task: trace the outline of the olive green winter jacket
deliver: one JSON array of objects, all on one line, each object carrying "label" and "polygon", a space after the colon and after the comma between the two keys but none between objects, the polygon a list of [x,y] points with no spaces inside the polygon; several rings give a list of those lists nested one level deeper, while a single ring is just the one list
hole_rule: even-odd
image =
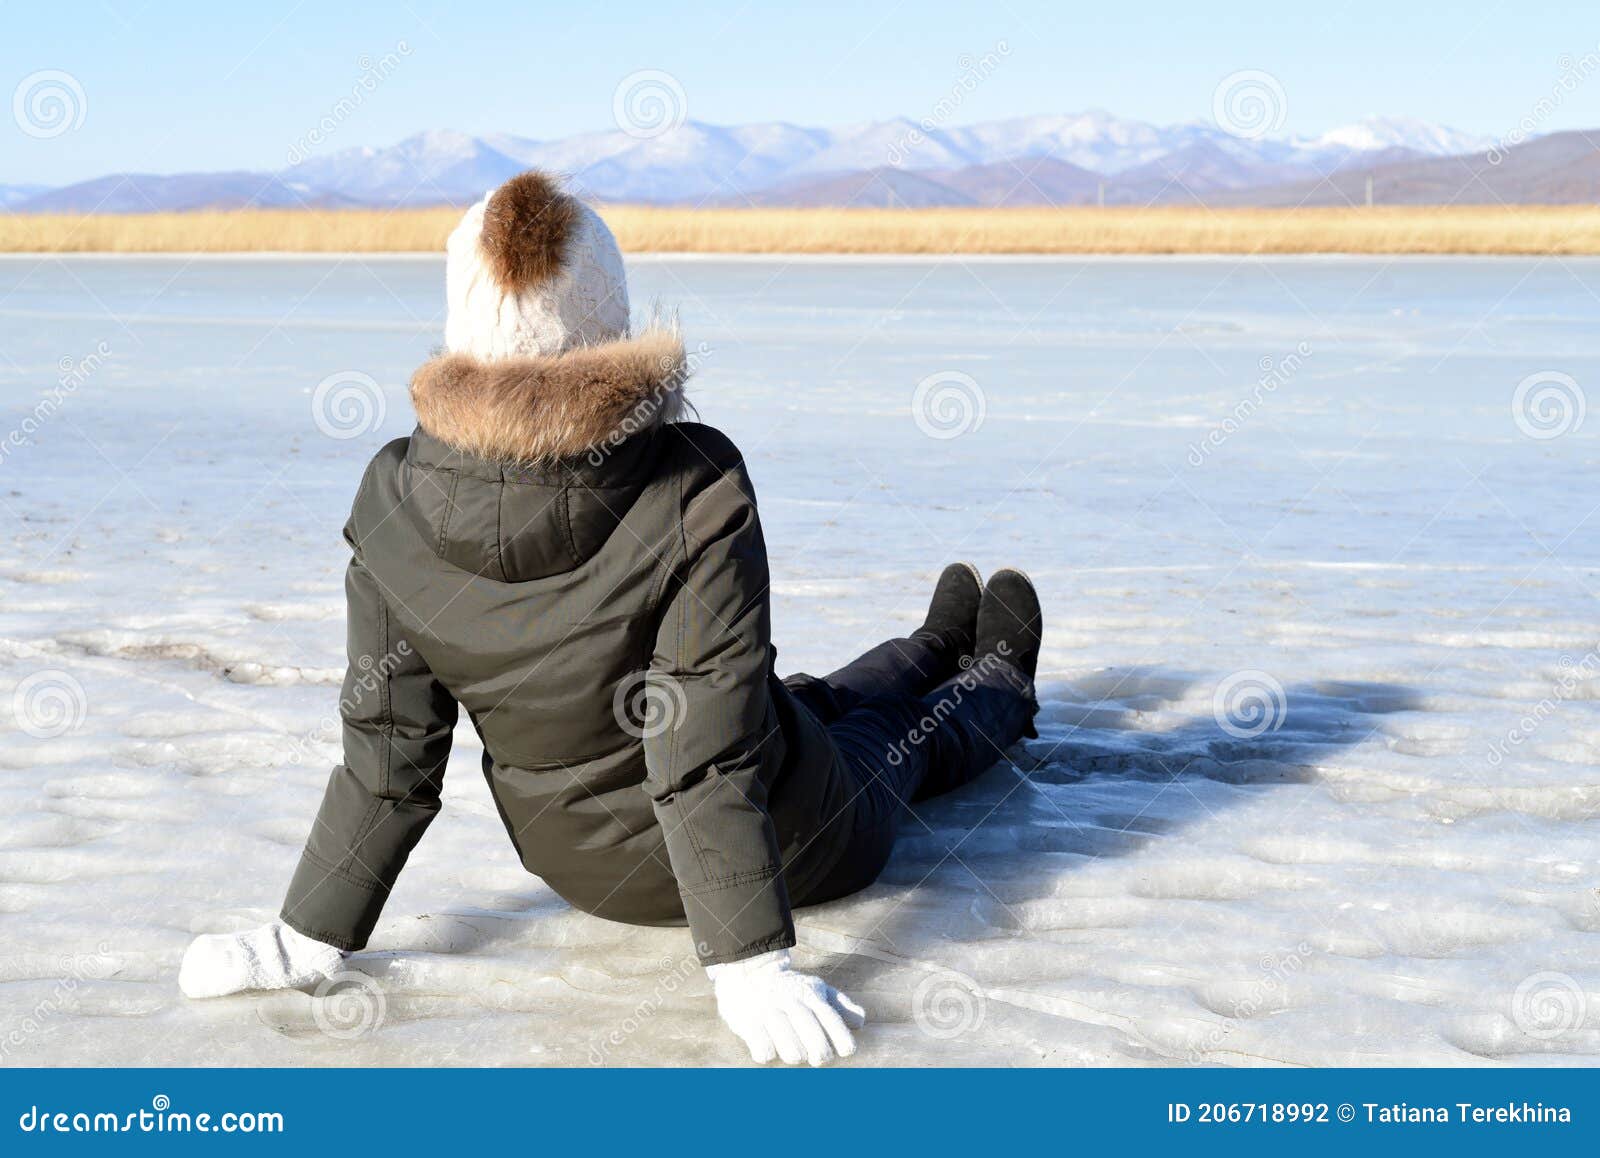
[{"label": "olive green winter jacket", "polygon": [[363,948],[406,858],[435,817],[459,704],[484,743],[484,774],[523,865],[576,906],[604,918],[647,924],[687,922],[705,964],[731,961],[795,943],[788,891],[803,895],[838,859],[847,835],[828,822],[843,810],[832,742],[773,675],[766,554],[754,496],[740,453],[724,435],[704,425],[678,422],[685,358],[675,338],[656,333],[554,357],[483,363],[451,354],[422,366],[411,383],[419,429],[381,449],[366,471],[344,533],[353,553],[347,576],[349,665],[342,698],[344,762],[334,770],[285,902],[282,918],[307,936],[348,949]]}]

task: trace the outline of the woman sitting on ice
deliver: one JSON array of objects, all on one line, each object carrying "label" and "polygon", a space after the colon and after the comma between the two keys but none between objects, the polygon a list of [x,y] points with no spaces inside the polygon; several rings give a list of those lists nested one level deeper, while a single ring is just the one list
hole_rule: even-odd
[{"label": "woman sitting on ice", "polygon": [[646,925],[687,924],[724,1019],[758,1061],[820,1062],[852,1053],[863,1010],[818,978],[791,969],[792,907],[835,899],[868,886],[885,866],[905,804],[970,782],[1031,728],[1042,615],[1031,583],[1018,571],[999,571],[983,588],[970,565],[952,564],[939,578],[924,625],[908,638],[887,641],[827,678],[776,678],[770,633],[768,561],[753,491],[739,450],[714,428],[679,420],[687,361],[676,334],[655,328],[631,337],[624,263],[605,223],[544,175],[521,174],[469,211],[448,242],[446,353],[418,369],[410,385],[419,427],[383,448],[367,469],[346,527],[349,670],[342,702],[345,762],[334,770],[277,923],[242,934],[200,936],[185,954],[179,984],[191,998],[315,983],[366,944],[408,855],[435,816],[459,706],[482,739],[490,788],[523,865],[576,907],[606,919]]}]

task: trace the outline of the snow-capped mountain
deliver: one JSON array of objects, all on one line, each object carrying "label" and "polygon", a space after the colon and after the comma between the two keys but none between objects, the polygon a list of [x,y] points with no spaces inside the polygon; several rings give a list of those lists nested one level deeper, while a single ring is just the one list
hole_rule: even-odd
[{"label": "snow-capped mountain", "polygon": [[[1118,196],[1137,201],[1176,182],[1190,198],[1218,189],[1236,190],[1330,174],[1364,158],[1389,161],[1483,151],[1491,141],[1411,118],[1373,118],[1308,137],[1240,138],[1204,120],[1163,127],[1094,110],[1077,114],[1022,117],[946,128],[899,118],[832,129],[776,123],[722,126],[687,120],[653,136],[617,130],[546,140],[501,133],[478,137],[455,131],[424,131],[386,148],[356,147],[307,158],[276,174],[231,174],[236,183],[252,177],[313,203],[392,205],[467,203],[522,169],[538,166],[566,175],[580,192],[599,199],[699,204],[771,201],[774,191],[852,188],[849,177],[876,173],[880,189],[891,171],[936,174],[960,204],[967,184],[1005,184],[1002,166],[1045,158],[1111,182],[1125,175]],[[144,191],[173,201],[139,208],[186,208],[205,203],[210,174],[187,174],[164,180],[145,178]],[[76,187],[10,198],[16,212],[94,199],[93,191]],[[918,204],[940,194],[923,181],[914,184]],[[973,169],[971,180],[945,178]]]},{"label": "snow-capped mountain", "polygon": [[528,166],[479,139],[460,132],[432,131],[416,134],[389,148],[358,147],[308,159],[282,172],[284,178],[317,189],[337,192],[360,201],[390,203],[433,203],[473,199]]},{"label": "snow-capped mountain", "polygon": [[545,141],[509,135],[476,138],[448,131],[419,134],[388,149],[353,149],[306,161],[291,171],[296,180],[355,198],[394,203],[459,199],[482,192],[518,169],[537,165],[565,174],[590,195],[613,200],[685,201],[736,198],[804,177],[831,176],[885,168],[950,171],[1031,157],[1050,157],[1108,177],[1204,146],[1222,153],[1246,168],[1295,166],[1324,171],[1359,153],[1401,150],[1425,156],[1473,151],[1491,143],[1444,127],[1403,118],[1373,118],[1313,137],[1242,139],[1204,121],[1162,127],[1094,110],[1080,114],[1025,117],[954,127],[923,126],[905,117],[824,130],[777,123],[722,127],[688,120],[667,132],[642,138],[619,130]]},{"label": "snow-capped mountain", "polygon": [[1406,117],[1371,117],[1354,124],[1334,129],[1301,143],[1300,147],[1310,150],[1347,150],[1359,152],[1377,152],[1388,149],[1404,149],[1416,154],[1428,156],[1456,155],[1482,151],[1494,144],[1493,139]]}]

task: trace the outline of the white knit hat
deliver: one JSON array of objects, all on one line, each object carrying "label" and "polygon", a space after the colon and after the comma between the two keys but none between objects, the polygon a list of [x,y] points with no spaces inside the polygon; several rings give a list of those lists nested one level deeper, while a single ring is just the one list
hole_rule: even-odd
[{"label": "white knit hat", "polygon": [[629,308],[625,269],[616,241],[600,217],[543,173],[532,171],[516,176],[469,209],[447,242],[447,318],[444,338],[449,352],[468,354],[487,361],[558,354],[575,347],[613,341],[628,334]]}]

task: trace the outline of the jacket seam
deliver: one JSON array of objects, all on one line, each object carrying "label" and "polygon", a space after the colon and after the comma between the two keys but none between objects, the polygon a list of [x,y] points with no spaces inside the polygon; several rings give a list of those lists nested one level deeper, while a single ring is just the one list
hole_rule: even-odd
[{"label": "jacket seam", "polygon": [[785,932],[721,953],[705,955],[700,958],[702,965],[715,965],[743,960],[774,949],[791,948],[798,943],[793,933]]},{"label": "jacket seam", "polygon": [[308,847],[302,854],[305,860],[328,875],[352,886],[373,892],[387,892],[388,889],[381,880],[359,878],[340,866],[331,863],[314,852]]},{"label": "jacket seam", "polygon": [[[709,864],[695,828],[691,809],[686,813],[679,824],[695,856],[702,880],[710,878]],[[684,669],[687,610],[687,600],[680,598],[677,604],[676,637],[674,647],[674,674]],[[677,476],[680,538],[687,540],[689,534],[683,497],[683,477],[680,472]],[[670,734],[668,766],[676,780],[680,748],[678,731],[674,729]],[[687,592],[689,580],[688,552],[685,548],[685,576],[684,585]],[[673,796],[675,801],[678,794],[675,790]]]},{"label": "jacket seam", "polygon": [[446,558],[448,530],[455,508],[455,499],[459,482],[459,472],[440,467],[439,473],[449,474],[450,479],[445,498],[445,509],[440,523],[436,552],[442,558]]},{"label": "jacket seam", "polygon": [[[390,797],[395,726],[394,722],[391,681],[386,669],[380,685],[380,733],[382,740],[380,767],[380,797]],[[380,593],[374,592],[378,604],[379,636],[385,658],[393,651],[390,630],[390,613],[386,602]]]},{"label": "jacket seam", "polygon": [[562,487],[560,491],[558,509],[558,520],[562,533],[564,544],[569,552],[574,566],[581,566],[584,561],[580,554],[572,528],[571,497],[572,489],[570,484]]},{"label": "jacket seam", "polygon": [[759,870],[750,870],[725,877],[712,879],[698,885],[680,888],[680,895],[687,897],[700,897],[754,883],[768,883],[778,875],[778,868],[770,866]]},{"label": "jacket seam", "polygon": [[365,942],[325,930],[309,922],[305,922],[290,914],[289,905],[285,904],[280,911],[280,920],[291,928],[303,935],[347,952],[358,952],[365,946]]}]

